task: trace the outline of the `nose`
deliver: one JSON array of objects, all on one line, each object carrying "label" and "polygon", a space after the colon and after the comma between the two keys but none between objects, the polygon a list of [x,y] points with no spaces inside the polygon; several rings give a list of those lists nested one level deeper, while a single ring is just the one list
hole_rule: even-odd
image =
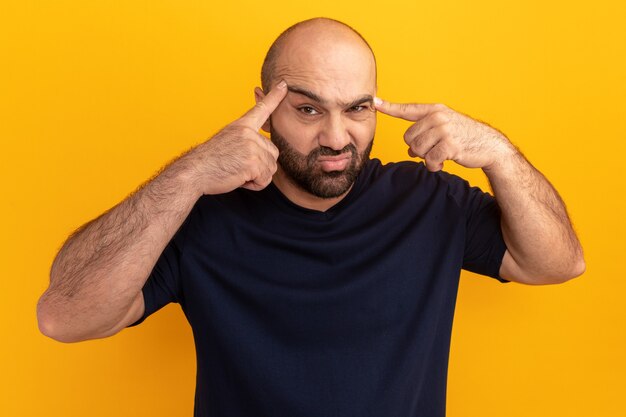
[{"label": "nose", "polygon": [[333,149],[338,151],[344,149],[350,142],[350,135],[347,127],[341,115],[333,115],[326,120],[326,121],[319,136],[319,145]]}]

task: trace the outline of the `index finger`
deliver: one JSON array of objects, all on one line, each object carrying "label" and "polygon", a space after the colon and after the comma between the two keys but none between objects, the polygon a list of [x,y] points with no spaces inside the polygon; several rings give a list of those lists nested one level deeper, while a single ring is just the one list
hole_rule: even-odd
[{"label": "index finger", "polygon": [[273,88],[270,91],[270,92],[242,117],[241,120],[245,120],[248,124],[256,130],[260,129],[287,94],[287,83],[283,80]]},{"label": "index finger", "polygon": [[383,100],[377,97],[374,100],[376,109],[381,112],[394,117],[398,117],[410,121],[418,121],[433,111],[434,111],[434,104],[408,103],[395,103]]}]

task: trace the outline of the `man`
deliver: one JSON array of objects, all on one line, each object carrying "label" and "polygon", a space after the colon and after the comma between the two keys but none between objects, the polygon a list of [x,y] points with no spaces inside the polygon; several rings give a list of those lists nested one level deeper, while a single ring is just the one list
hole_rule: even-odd
[{"label": "man", "polygon": [[[179,302],[194,331],[198,365],[195,416],[303,415],[309,416],[443,416],[450,334],[460,270],[464,268],[502,280],[531,284],[563,283],[585,271],[582,251],[559,196],[542,175],[531,166],[501,132],[441,105],[393,103],[376,98],[376,63],[370,47],[352,28],[331,19],[314,19],[292,26],[273,43],[262,68],[262,88],[255,90],[256,106],[210,139],[179,158],[122,203],[80,229],[63,246],[52,266],[50,286],[37,305],[41,332],[65,343],[109,336],[139,322],[169,302]],[[423,158],[426,164],[410,162],[384,165],[369,158],[376,125],[376,111],[415,122],[404,135],[411,156]],[[495,198],[440,170],[445,160],[484,170],[492,186]],[[271,142],[259,133],[259,128],[271,133]]]}]

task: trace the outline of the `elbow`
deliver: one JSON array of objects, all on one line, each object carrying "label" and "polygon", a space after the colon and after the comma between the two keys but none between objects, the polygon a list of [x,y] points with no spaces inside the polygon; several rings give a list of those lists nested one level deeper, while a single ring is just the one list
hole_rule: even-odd
[{"label": "elbow", "polygon": [[569,262],[567,266],[563,267],[560,275],[561,281],[559,282],[566,282],[570,280],[578,277],[582,275],[586,270],[586,263],[582,251],[575,257]]},{"label": "elbow", "polygon": [[70,338],[64,333],[59,331],[57,326],[49,318],[38,316],[38,327],[40,332],[45,336],[57,341],[65,343],[69,343],[77,341]]},{"label": "elbow", "polygon": [[47,292],[42,295],[38,302],[36,311],[39,331],[44,335],[56,341],[64,343],[73,343],[112,336],[126,327],[125,322],[111,324],[111,320],[99,321],[92,317],[85,317],[84,314],[79,314],[76,308],[72,308],[62,305],[55,301],[55,297]]},{"label": "elbow", "polygon": [[573,269],[573,278],[577,277],[583,274],[586,270],[586,263],[583,255],[580,255],[577,260]]},{"label": "elbow", "polygon": [[59,327],[51,317],[43,315],[38,312],[37,317],[38,326],[39,330],[43,335],[52,339],[60,342],[69,343],[73,341],[65,335],[66,334],[59,330]]},{"label": "elbow", "polygon": [[561,284],[569,281],[582,275],[586,270],[586,264],[584,259],[581,255],[579,258],[564,266],[536,277],[536,283],[540,285]]},{"label": "elbow", "polygon": [[57,341],[65,343],[72,343],[84,340],[77,337],[67,330],[67,326],[64,326],[62,319],[52,312],[52,310],[45,300],[45,293],[37,304],[37,320],[39,331],[45,336]]},{"label": "elbow", "polygon": [[558,274],[559,281],[555,283],[563,283],[583,275],[586,270],[586,263],[584,257],[584,253],[581,245],[578,243],[575,248],[570,253],[565,259],[558,269]]},{"label": "elbow", "polygon": [[567,257],[563,256],[552,257],[538,261],[521,263],[516,260],[511,253],[507,251],[504,258],[500,272],[501,277],[508,280],[524,284],[533,285],[547,285],[564,283],[583,274],[586,269],[586,264],[582,252],[574,256]]},{"label": "elbow", "polygon": [[586,270],[586,263],[583,256],[580,256],[577,260],[577,261],[573,263],[568,274],[567,275],[566,281],[581,276]]}]

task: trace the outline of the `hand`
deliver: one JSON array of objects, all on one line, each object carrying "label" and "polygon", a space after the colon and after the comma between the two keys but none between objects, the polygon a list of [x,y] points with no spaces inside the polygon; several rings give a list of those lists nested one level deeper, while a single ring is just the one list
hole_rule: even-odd
[{"label": "hand", "polygon": [[183,158],[192,163],[195,179],[202,194],[220,194],[229,192],[239,187],[257,191],[263,189],[270,183],[277,168],[278,149],[264,136],[259,133],[260,129],[287,94],[287,87],[284,81],[273,88],[269,93],[244,115],[224,128],[209,140],[195,148]]},{"label": "hand", "polygon": [[442,170],[444,160],[452,160],[465,167],[488,169],[514,148],[503,134],[494,128],[455,111],[442,104],[399,104],[381,100],[377,98],[375,102],[376,109],[386,114],[396,117],[415,122],[404,134],[404,139],[409,147],[408,153],[412,157],[424,158],[427,169],[433,172]]}]

